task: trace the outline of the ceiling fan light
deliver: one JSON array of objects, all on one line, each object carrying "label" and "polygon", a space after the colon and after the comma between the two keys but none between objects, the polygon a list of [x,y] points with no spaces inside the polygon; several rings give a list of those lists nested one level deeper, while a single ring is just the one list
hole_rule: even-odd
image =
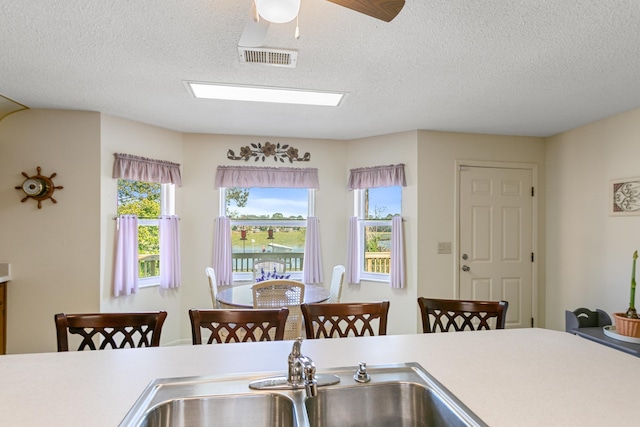
[{"label": "ceiling fan light", "polygon": [[300,0],[255,0],[255,3],[258,14],[268,21],[274,23],[284,23],[292,21],[298,14],[300,6]]}]

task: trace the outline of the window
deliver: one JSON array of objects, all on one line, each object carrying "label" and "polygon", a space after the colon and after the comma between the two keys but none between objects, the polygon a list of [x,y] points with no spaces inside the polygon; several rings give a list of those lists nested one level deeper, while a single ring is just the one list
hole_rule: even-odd
[{"label": "window", "polygon": [[389,280],[391,260],[391,234],[392,216],[401,214],[401,206],[402,186],[397,186],[359,189],[354,191],[357,216],[362,240],[359,244],[360,260],[360,278],[377,281],[385,281]]},{"label": "window", "polygon": [[305,245],[307,217],[314,214],[310,211],[315,195],[315,190],[302,188],[226,188],[220,194],[225,198],[220,205],[225,207],[225,215],[229,217],[231,225],[232,251],[232,260],[234,280],[253,280],[254,262],[259,261],[277,260],[284,261],[286,274],[295,279],[301,279]]},{"label": "window", "polygon": [[159,224],[158,217],[162,215],[174,215],[174,185],[122,179],[117,180],[117,215],[138,215],[138,274],[140,286],[159,284],[160,264]]}]

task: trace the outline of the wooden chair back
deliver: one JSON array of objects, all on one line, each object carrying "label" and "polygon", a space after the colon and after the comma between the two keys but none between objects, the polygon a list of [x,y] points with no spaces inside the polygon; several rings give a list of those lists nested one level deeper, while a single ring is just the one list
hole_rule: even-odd
[{"label": "wooden chair back", "polygon": [[59,313],[54,316],[57,334],[58,352],[69,351],[69,335],[78,335],[82,338],[77,350],[96,350],[145,347],[159,347],[162,327],[167,315],[167,311],[157,311],[155,312],[120,313],[69,314]]},{"label": "wooden chair back", "polygon": [[333,269],[330,287],[330,294],[329,303],[340,303],[341,293],[345,272],[345,267],[342,265],[336,265]]},{"label": "wooden chair back", "polygon": [[306,335],[306,339],[333,338],[352,336],[386,335],[389,300],[380,302],[356,303],[328,303],[302,304],[301,308],[303,315]]},{"label": "wooden chair back", "polygon": [[418,303],[420,308],[424,333],[443,332],[473,330],[504,329],[508,305],[508,301],[485,301],[463,300],[433,299],[418,297]]},{"label": "wooden chair back", "polygon": [[205,268],[205,270],[209,285],[213,308],[221,308],[217,300],[217,284],[215,272],[213,268],[209,267]]},{"label": "wooden chair back", "polygon": [[304,292],[305,288],[303,283],[291,280],[281,279],[262,281],[252,286],[253,298],[253,309],[269,309],[285,307],[289,309],[284,339],[289,340],[298,338],[301,334],[302,322],[302,314],[300,310],[300,306],[304,300]]},{"label": "wooden chair back", "polygon": [[203,331],[207,329],[210,333],[205,344],[283,340],[286,322],[289,310],[285,307],[278,309],[227,309],[201,310],[193,309],[189,310],[192,334],[192,344],[197,345],[203,343]]}]

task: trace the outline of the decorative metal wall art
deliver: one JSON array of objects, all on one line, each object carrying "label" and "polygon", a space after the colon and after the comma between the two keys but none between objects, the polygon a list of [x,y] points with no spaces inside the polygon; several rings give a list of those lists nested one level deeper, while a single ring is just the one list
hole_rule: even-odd
[{"label": "decorative metal wall art", "polygon": [[640,177],[634,177],[636,178],[617,179],[610,182],[610,198],[609,202],[610,208],[610,215],[614,216],[623,215],[640,215]]},{"label": "decorative metal wall art", "polygon": [[285,162],[287,159],[291,164],[295,161],[310,161],[310,153],[305,153],[303,157],[299,157],[298,153],[298,149],[286,144],[281,146],[280,143],[274,144],[269,142],[265,142],[264,145],[260,143],[251,143],[250,146],[245,146],[240,148],[240,152],[237,156],[233,150],[228,150],[227,155],[228,159],[235,160],[241,160],[248,161],[251,157],[256,161],[262,160],[263,162],[269,157],[273,156],[275,162]]}]

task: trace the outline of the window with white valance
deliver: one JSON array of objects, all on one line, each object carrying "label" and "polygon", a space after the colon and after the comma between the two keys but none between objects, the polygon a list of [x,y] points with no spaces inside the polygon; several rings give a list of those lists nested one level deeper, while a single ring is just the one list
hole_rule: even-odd
[{"label": "window with white valance", "polygon": [[181,186],[180,165],[169,161],[157,160],[115,152],[114,157],[113,178],[117,178],[117,210],[118,218],[116,230],[117,238],[114,281],[114,296],[135,294],[139,286],[158,285],[162,288],[174,288],[180,286],[180,255],[178,219],[175,215],[174,196],[175,185]]},{"label": "window with white valance", "polygon": [[401,211],[402,189],[406,184],[404,164],[390,165],[351,169],[347,186],[349,190],[354,190],[355,216],[349,221],[348,254],[346,277],[350,283],[359,283],[361,279],[376,281],[389,281],[392,287],[404,287],[404,256]]},{"label": "window with white valance", "polygon": [[218,166],[214,186],[221,190],[220,212],[214,237],[214,258],[213,263],[219,285],[231,285],[234,280],[248,280],[252,279],[253,261],[261,259],[282,259],[287,267],[287,274],[306,283],[322,283],[322,266],[319,245],[318,221],[315,215],[315,190],[319,188],[318,171],[314,168]]}]

